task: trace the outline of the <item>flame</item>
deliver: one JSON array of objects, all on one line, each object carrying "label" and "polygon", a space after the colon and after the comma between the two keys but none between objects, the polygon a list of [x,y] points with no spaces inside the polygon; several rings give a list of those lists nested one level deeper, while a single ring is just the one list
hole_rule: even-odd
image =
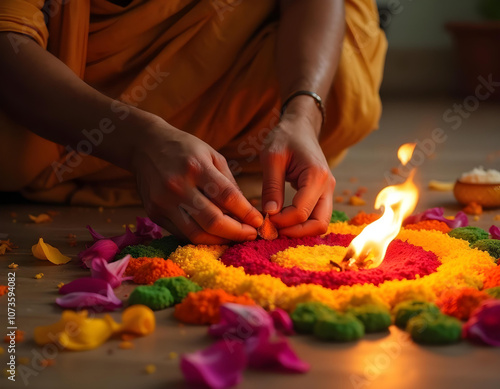
[{"label": "flame", "polygon": [[[371,268],[379,266],[383,261],[387,248],[390,243],[399,233],[403,220],[412,213],[416,206],[418,199],[418,190],[413,181],[414,172],[414,168],[405,182],[399,185],[388,186],[381,191],[377,196],[375,203],[375,209],[380,209],[383,205],[384,211],[382,217],[365,227],[361,233],[351,242],[343,262],[348,262],[346,266],[348,268],[357,265],[357,267],[369,267]],[[411,158],[416,144],[413,143],[402,144],[398,151],[398,157],[402,164],[406,165]]]}]

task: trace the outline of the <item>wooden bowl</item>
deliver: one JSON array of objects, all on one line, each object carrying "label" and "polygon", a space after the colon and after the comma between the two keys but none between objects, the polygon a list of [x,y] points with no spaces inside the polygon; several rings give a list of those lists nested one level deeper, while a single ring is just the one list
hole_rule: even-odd
[{"label": "wooden bowl", "polygon": [[468,183],[457,180],[454,186],[454,195],[457,201],[465,205],[466,205],[472,202],[476,202],[484,207],[492,207],[490,208],[500,207],[500,183],[493,184],[487,183]]}]

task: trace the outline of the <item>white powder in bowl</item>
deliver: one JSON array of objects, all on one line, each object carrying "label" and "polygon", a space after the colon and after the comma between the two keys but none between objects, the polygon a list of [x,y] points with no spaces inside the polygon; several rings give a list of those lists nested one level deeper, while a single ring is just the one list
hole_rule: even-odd
[{"label": "white powder in bowl", "polygon": [[481,165],[480,167],[476,168],[469,172],[463,173],[460,179],[461,182],[468,183],[479,183],[496,184],[500,184],[500,172],[496,170],[492,169],[485,170]]}]

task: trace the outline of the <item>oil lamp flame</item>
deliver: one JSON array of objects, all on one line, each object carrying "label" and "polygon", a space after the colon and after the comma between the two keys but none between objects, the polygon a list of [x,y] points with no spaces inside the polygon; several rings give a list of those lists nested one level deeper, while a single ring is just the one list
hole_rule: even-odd
[{"label": "oil lamp flame", "polygon": [[[413,181],[414,171],[413,169],[406,181],[402,184],[385,187],[377,196],[375,203],[375,209],[379,209],[383,206],[384,213],[379,219],[366,226],[360,234],[352,241],[342,262],[342,267],[346,270],[350,270],[358,268],[369,268],[378,267],[383,261],[387,249],[390,243],[399,234],[403,220],[412,213],[416,206],[418,199],[418,190]],[[414,142],[401,145],[398,151],[398,158],[404,166],[410,161],[416,144]]]}]

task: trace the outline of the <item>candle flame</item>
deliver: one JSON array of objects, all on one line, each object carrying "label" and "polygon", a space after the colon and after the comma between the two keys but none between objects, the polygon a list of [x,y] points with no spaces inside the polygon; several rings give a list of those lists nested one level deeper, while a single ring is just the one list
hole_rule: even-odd
[{"label": "candle flame", "polygon": [[[416,206],[418,199],[418,190],[413,181],[414,171],[413,169],[405,182],[401,184],[386,187],[378,194],[375,203],[375,208],[379,210],[382,206],[384,210],[383,215],[377,220],[366,226],[360,234],[351,242],[344,260],[344,268],[367,267],[371,268],[379,266],[382,262],[389,244],[399,234],[403,220],[412,213]],[[403,165],[406,165],[411,159],[416,143],[408,143],[402,145],[398,151],[398,157]]]}]

